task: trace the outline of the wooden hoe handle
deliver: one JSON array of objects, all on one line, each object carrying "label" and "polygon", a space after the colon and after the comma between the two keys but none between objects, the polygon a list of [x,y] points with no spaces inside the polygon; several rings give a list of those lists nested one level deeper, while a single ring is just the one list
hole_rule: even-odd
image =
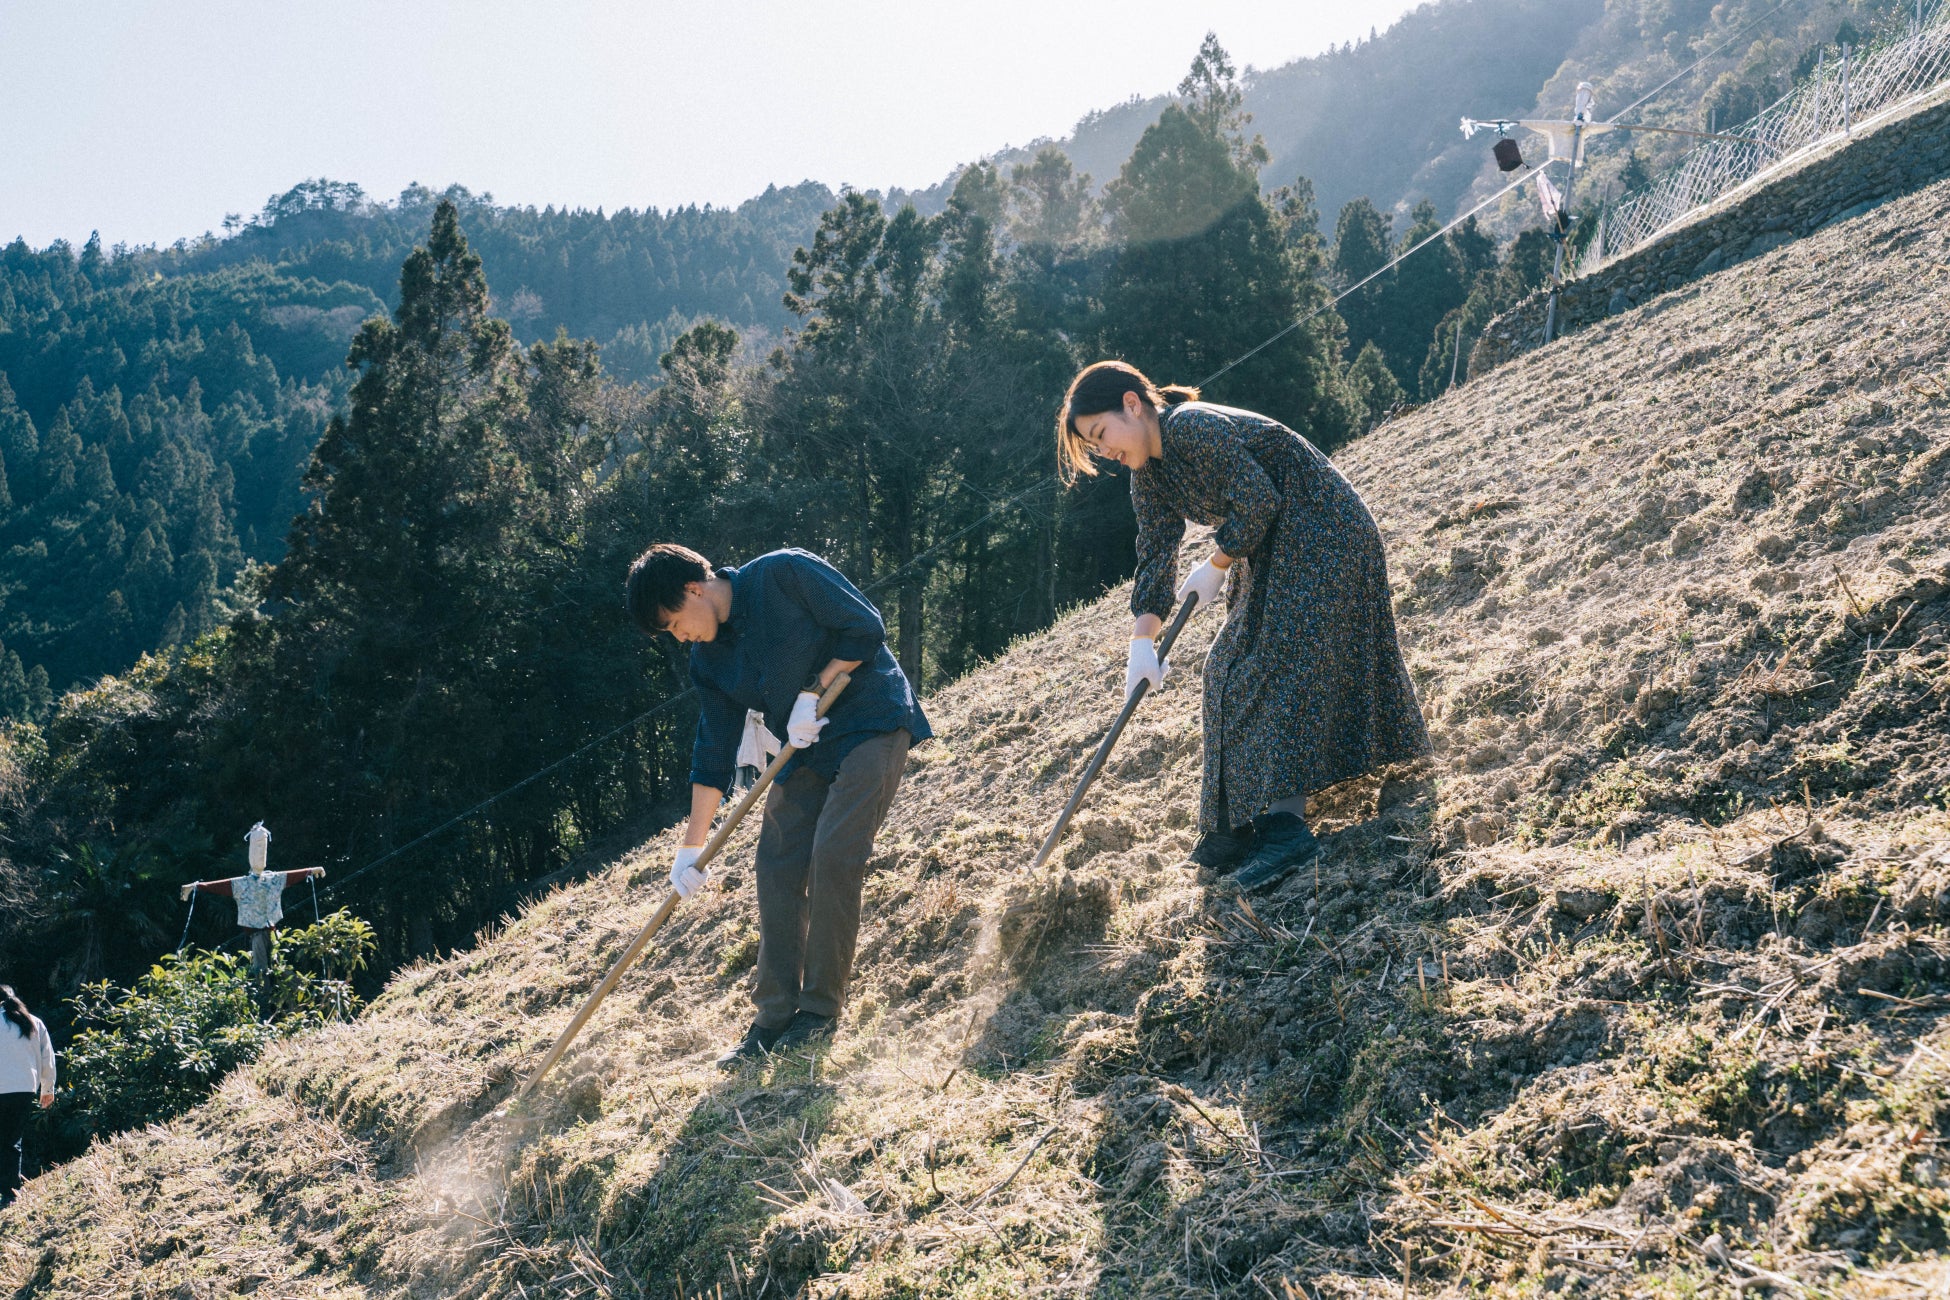
[{"label": "wooden hoe handle", "polygon": [[[1034,872],[1047,861],[1090,787],[1099,774],[1121,733],[1150,688],[1150,681],[1144,680],[1129,698],[1101,742],[1071,797],[1027,870]],[[1199,597],[1194,592],[1187,597],[1157,645],[1157,658],[1163,663],[1181,630],[1199,603]]]},{"label": "wooden hoe handle", "polygon": [[[516,1095],[516,1101],[530,1096],[561,1058],[574,1039],[681,902],[683,898],[673,888],[576,1013]],[[719,853],[748,811],[754,806],[798,748],[788,743],[739,801],[701,851],[693,865],[701,869]],[[840,672],[819,698],[816,715],[822,717],[851,680],[849,674]]]}]

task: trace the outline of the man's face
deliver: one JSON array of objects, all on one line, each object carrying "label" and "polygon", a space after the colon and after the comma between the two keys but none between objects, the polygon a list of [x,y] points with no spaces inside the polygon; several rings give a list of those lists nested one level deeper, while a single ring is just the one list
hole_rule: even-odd
[{"label": "man's face", "polygon": [[662,630],[681,643],[715,641],[720,625],[716,610],[705,595],[702,582],[686,583],[684,604],[676,611],[658,610],[658,619]]}]

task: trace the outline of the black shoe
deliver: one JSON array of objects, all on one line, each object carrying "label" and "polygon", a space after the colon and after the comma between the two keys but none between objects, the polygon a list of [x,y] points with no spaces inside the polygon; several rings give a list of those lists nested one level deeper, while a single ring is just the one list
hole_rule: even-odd
[{"label": "black shoe", "polygon": [[780,1052],[790,1051],[826,1042],[834,1035],[835,1018],[800,1009],[781,1033],[773,1049]]},{"label": "black shoe", "polygon": [[779,1048],[780,1042],[789,1027],[769,1028],[754,1023],[740,1043],[720,1056],[716,1063],[721,1070],[735,1070],[750,1062],[760,1061]]},{"label": "black shoe", "polygon": [[1319,842],[1301,817],[1279,811],[1256,820],[1256,846],[1235,876],[1239,887],[1244,892],[1257,891],[1278,882],[1296,868],[1313,859],[1319,853]]},{"label": "black shoe", "polygon": [[1249,826],[1238,830],[1211,831],[1201,835],[1189,856],[1194,863],[1220,874],[1231,872],[1241,864],[1254,846],[1253,829]]}]

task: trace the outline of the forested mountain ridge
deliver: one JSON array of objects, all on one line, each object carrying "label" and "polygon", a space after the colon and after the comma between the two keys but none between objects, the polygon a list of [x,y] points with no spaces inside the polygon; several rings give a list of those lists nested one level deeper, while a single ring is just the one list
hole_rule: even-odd
[{"label": "forested mountain ridge", "polygon": [[[427,232],[437,196],[416,186],[391,203],[373,203],[354,185],[311,180],[273,198],[254,220],[232,222],[227,238],[184,241],[168,249],[30,248],[20,239],[0,250],[0,716],[41,717],[58,692],[210,629],[224,614],[217,597],[250,561],[274,563],[304,502],[299,479],[330,413],[347,392],[346,349],[359,325],[396,300],[399,265]],[[603,213],[502,208],[456,187],[446,195],[475,225],[505,293],[497,307],[519,339],[533,343],[561,331],[605,341],[604,368],[621,379],[654,380],[658,359],[696,318],[736,320],[756,347],[791,319],[782,304],[787,267],[834,196],[818,185],[765,193],[739,208]]]},{"label": "forested mountain ridge", "polygon": [[[1589,27],[1604,13],[1606,0],[1444,0],[1419,6],[1370,39],[1243,75],[1244,108],[1269,151],[1264,173],[1270,185],[1305,176],[1312,182],[1324,219],[1331,225],[1347,202],[1365,195],[1386,213],[1405,215],[1418,199],[1430,198],[1447,217],[1483,167],[1484,149],[1462,146],[1455,122],[1463,113],[1528,110]],[[1056,142],[1081,171],[1108,181],[1145,127],[1170,98],[1153,95],[1086,115],[1071,135]]]},{"label": "forested mountain ridge", "polygon": [[415,244],[424,241],[435,203],[445,197],[463,212],[489,278],[497,287],[497,309],[524,343],[552,337],[557,329],[602,343],[612,372],[630,379],[655,379],[657,356],[684,325],[707,316],[749,330],[781,330],[792,320],[782,305],[786,267],[836,196],[827,187],[810,181],[767,191],[733,208],[699,207],[598,210],[505,206],[456,185],[439,194],[415,184],[389,202],[374,202],[355,183],[307,181],[272,199],[250,222],[233,219],[228,236],[169,254],[182,273],[266,262],[289,275],[361,285],[389,304],[396,298],[398,266]]},{"label": "forested mountain ridge", "polygon": [[291,278],[259,264],[193,276],[144,276],[132,262],[104,258],[92,243],[77,260],[62,248],[35,253],[18,242],[0,251],[0,645],[0,713],[38,717],[53,690],[125,667],[146,649],[184,641],[215,625],[217,597],[250,558],[275,560],[290,520],[302,507],[297,481],[330,411],[344,391],[342,356],[351,328],[382,305],[359,287]]},{"label": "forested mountain ridge", "polygon": [[[1594,82],[1600,116],[1608,118],[1650,95],[1629,119],[1683,128],[1736,127],[1811,71],[1820,52],[1837,59],[1840,41],[1856,43],[1909,22],[1916,5],[1903,0],[1572,0],[1440,0],[1419,5],[1383,32],[1268,69],[1247,69],[1242,77],[1243,108],[1268,148],[1263,180],[1269,188],[1306,176],[1330,229],[1347,203],[1366,197],[1401,233],[1419,202],[1430,201],[1444,220],[1501,185],[1483,139],[1465,140],[1456,128],[1460,117],[1564,117],[1578,81]],[[1004,165],[1028,159],[1045,143],[1054,143],[1101,186],[1112,178],[1140,134],[1173,97],[1154,94],[1088,114],[1067,137],[1000,152],[994,160]],[[1590,193],[1621,192],[1691,147],[1683,138],[1618,136],[1592,149],[1581,185]],[[1535,221],[1534,202],[1526,195],[1495,209],[1491,226],[1502,240]],[[946,183],[916,195],[922,206],[945,199]]]}]

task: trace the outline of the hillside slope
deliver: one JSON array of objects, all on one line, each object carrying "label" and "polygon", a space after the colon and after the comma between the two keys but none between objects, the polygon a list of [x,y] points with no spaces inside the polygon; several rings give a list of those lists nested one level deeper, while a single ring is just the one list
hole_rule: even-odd
[{"label": "hillside slope", "polygon": [[1198,776],[1198,671],[1215,623],[1195,623],[1167,690],[1141,713],[1046,878],[1019,873],[1113,710],[1126,624],[1117,592],[932,698],[940,741],[918,750],[871,879],[855,1001],[832,1050],[725,1079],[709,1061],[744,1022],[743,982],[755,949],[746,835],[717,891],[683,908],[524,1121],[491,1115],[661,895],[665,840],[544,901],[466,954],[403,973],[357,1024],[283,1045],[180,1122],[120,1137],[34,1183],[0,1225],[0,1286],[24,1296],[1014,1295],[1043,1290],[1107,1295],[1731,1294],[1738,1288],[1897,1297],[1947,1288],[1945,1143],[1950,1137],[1950,654],[1949,185],[1934,186],[1526,356],[1351,446],[1339,458],[1388,534],[1411,664],[1442,750],[1431,778],[1358,783],[1319,804],[1333,839],[1318,868],[1251,902],[1185,868]]}]

